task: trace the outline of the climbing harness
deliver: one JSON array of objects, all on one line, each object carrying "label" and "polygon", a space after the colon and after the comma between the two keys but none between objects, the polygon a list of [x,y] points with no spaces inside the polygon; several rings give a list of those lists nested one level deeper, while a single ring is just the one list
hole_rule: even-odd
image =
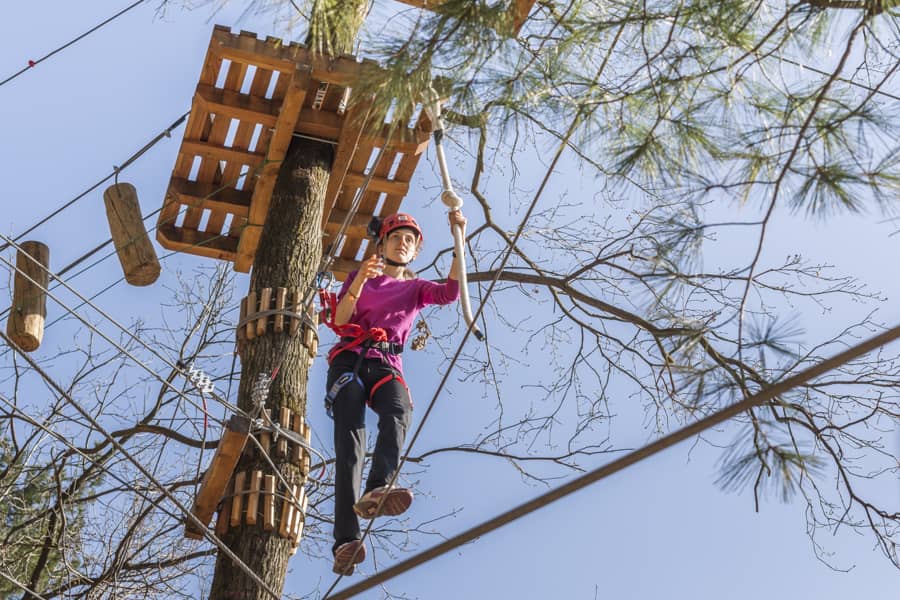
[{"label": "climbing harness", "polygon": [[[337,303],[337,294],[320,288],[319,294],[323,310],[321,321],[339,336],[340,342],[328,353],[327,360],[330,365],[338,354],[355,348],[374,349],[384,354],[400,355],[404,349],[402,344],[389,342],[385,329],[374,327],[367,330],[356,324],[337,325],[334,321]],[[341,374],[327,391],[324,402],[327,415],[333,419],[333,408],[335,400],[343,389],[351,383],[357,383],[361,388],[365,387],[359,375],[359,370],[367,352],[363,351],[358,353],[353,370]],[[409,394],[409,389],[401,374],[391,367],[391,373],[378,380],[370,390],[367,404],[371,407],[376,390],[392,380],[400,381]]]},{"label": "climbing harness", "polygon": [[[450,211],[459,210],[463,204],[462,198],[454,191],[446,162],[442,143],[444,132],[444,126],[441,115],[441,103],[440,98],[434,88],[430,86],[429,91],[430,97],[424,102],[423,107],[432,123],[432,129],[437,160],[440,168],[443,188],[441,199]],[[465,241],[462,227],[455,224],[452,228],[453,233],[455,253],[459,261],[460,306],[465,320],[475,336],[479,341],[484,341],[485,337],[474,321],[468,290],[467,277],[465,266]]]}]

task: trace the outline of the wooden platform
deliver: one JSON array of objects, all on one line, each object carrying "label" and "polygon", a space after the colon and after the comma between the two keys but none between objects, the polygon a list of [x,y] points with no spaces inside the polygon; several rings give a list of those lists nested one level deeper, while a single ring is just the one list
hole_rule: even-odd
[{"label": "wooden platform", "polygon": [[[332,270],[340,280],[365,256],[366,225],[374,214],[385,215],[398,211],[421,154],[427,147],[431,126],[425,114],[361,128],[367,106],[359,102],[347,110],[347,99],[362,70],[379,68],[371,61],[359,61],[350,54],[336,58],[316,57],[302,45],[270,37],[264,40],[249,32],[232,33],[227,27],[215,27],[194,97],[190,116],[158,221],[157,238],[164,248],[233,262],[237,272],[250,271],[268,211],[277,172],[294,134],[300,134],[336,144],[322,227],[324,248],[338,230],[370,168],[375,171]],[[372,164],[384,144],[389,143],[378,164]]]},{"label": "wooden platform", "polygon": [[[536,0],[511,0],[510,5],[510,11],[512,14],[514,25],[514,35],[517,35],[528,16]],[[420,8],[433,10],[442,4],[443,0],[398,0],[399,2]]]}]

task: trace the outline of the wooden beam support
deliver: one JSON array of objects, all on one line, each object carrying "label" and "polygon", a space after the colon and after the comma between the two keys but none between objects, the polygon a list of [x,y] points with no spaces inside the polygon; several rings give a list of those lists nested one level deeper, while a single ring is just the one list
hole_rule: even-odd
[{"label": "wooden beam support", "polygon": [[[229,420],[212,459],[210,466],[205,472],[191,511],[201,522],[208,525],[219,502],[224,495],[232,474],[249,436],[251,420],[243,415],[233,415]],[[194,539],[202,539],[202,532],[198,530],[192,521],[186,521],[185,536]]]},{"label": "wooden beam support", "polygon": [[[366,192],[381,193],[404,196],[409,192],[410,184],[408,181],[399,181],[391,180],[381,177],[373,176],[369,181]],[[366,179],[366,175],[358,173],[347,173],[344,182],[345,188],[358,188],[362,186]]]},{"label": "wooden beam support", "polygon": [[227,184],[218,184],[194,182],[178,177],[173,177],[170,181],[167,194],[171,196],[180,204],[229,213],[238,217],[247,217],[249,213],[251,194],[234,188]]},{"label": "wooden beam support", "polygon": [[199,232],[177,228],[173,225],[165,225],[157,227],[157,239],[162,246],[170,250],[183,251],[192,254],[204,256],[211,258],[233,261],[237,255],[237,239],[226,236],[222,236],[205,232]]},{"label": "wooden beam support", "polygon": [[228,147],[197,140],[184,139],[182,143],[181,152],[188,155],[200,156],[207,159],[226,161],[233,161],[254,168],[260,167],[266,160],[266,155],[262,153],[236,150]]},{"label": "wooden beam support", "polygon": [[379,68],[377,62],[367,59],[360,62],[354,57],[349,55],[333,58],[316,55],[306,47],[296,43],[286,44],[276,44],[245,34],[239,36],[233,35],[227,27],[216,26],[213,33],[210,51],[220,58],[264,67],[289,75],[295,71],[299,65],[310,65],[312,69],[310,74],[313,79],[346,87],[351,86],[357,81],[362,68]]},{"label": "wooden beam support", "polygon": [[299,114],[305,98],[310,76],[307,70],[296,69],[293,74],[285,95],[266,156],[266,163],[255,184],[248,222],[249,227],[243,230],[238,248],[238,256],[235,262],[235,271],[248,273],[253,261],[265,221],[267,217],[272,194],[280,167],[289,147]]},{"label": "wooden beam support", "polygon": [[278,117],[279,105],[271,100],[237,92],[216,88],[210,85],[198,84],[195,93],[195,99],[207,112],[222,116],[260,124],[265,126],[274,127]]}]

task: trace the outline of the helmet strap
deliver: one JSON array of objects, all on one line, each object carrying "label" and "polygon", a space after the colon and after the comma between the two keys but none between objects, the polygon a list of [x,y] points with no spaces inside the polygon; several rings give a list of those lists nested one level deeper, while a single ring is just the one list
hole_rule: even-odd
[{"label": "helmet strap", "polygon": [[406,262],[398,262],[393,260],[389,258],[382,254],[382,259],[387,265],[395,267],[405,267],[410,263]]}]

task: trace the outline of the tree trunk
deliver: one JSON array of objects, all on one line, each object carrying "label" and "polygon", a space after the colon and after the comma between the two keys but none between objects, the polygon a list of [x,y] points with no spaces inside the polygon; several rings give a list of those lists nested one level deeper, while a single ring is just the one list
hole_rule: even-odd
[{"label": "tree trunk", "polygon": [[[253,266],[250,289],[293,287],[305,290],[315,273],[321,257],[321,235],[320,226],[333,152],[329,145],[295,138],[280,170],[274,190],[269,212]],[[291,337],[286,333],[270,333],[247,341],[242,356],[242,369],[238,403],[242,410],[252,411],[250,392],[258,374],[270,374],[279,366],[278,375],[271,387],[266,407],[277,412],[284,406],[302,415],[306,415],[308,350],[302,345],[302,336]],[[276,590],[282,589],[292,546],[290,541],[279,536],[277,523],[274,530],[266,531],[260,519],[255,525],[243,524],[229,529],[222,539],[254,572]],[[272,598],[227,557],[219,553],[209,598],[213,600],[262,600]],[[248,445],[235,471],[272,473],[267,463]],[[300,481],[299,468],[274,451],[270,456],[286,480],[292,483]],[[283,499],[275,498],[275,516],[279,520]],[[284,486],[278,482],[275,487],[285,496]]]},{"label": "tree trunk", "polygon": [[[306,290],[314,277],[321,257],[322,243],[321,221],[333,155],[331,145],[294,138],[279,172],[268,214],[252,268],[250,291],[281,287]],[[279,373],[270,390],[267,407],[276,411],[286,407],[306,417],[309,350],[302,345],[302,336],[291,337],[286,333],[269,333],[246,342],[242,357],[242,368],[238,405],[245,411],[252,410],[250,392],[260,373],[269,375],[279,366]],[[277,523],[273,530],[267,532],[261,520],[254,525],[231,527],[222,539],[251,569],[273,589],[280,592],[283,588],[292,542],[279,536]],[[367,0],[318,0],[314,5],[307,46],[317,51],[334,55],[352,52],[354,40],[364,20],[368,5]],[[228,558],[219,553],[210,593],[209,600],[262,600],[271,597]],[[258,470],[270,475],[272,469],[253,451],[245,451],[236,468],[237,473]],[[292,484],[300,480],[299,468],[276,453],[271,454],[283,477]],[[280,517],[283,500],[275,499],[275,517]],[[283,484],[275,486],[284,493]]]}]

